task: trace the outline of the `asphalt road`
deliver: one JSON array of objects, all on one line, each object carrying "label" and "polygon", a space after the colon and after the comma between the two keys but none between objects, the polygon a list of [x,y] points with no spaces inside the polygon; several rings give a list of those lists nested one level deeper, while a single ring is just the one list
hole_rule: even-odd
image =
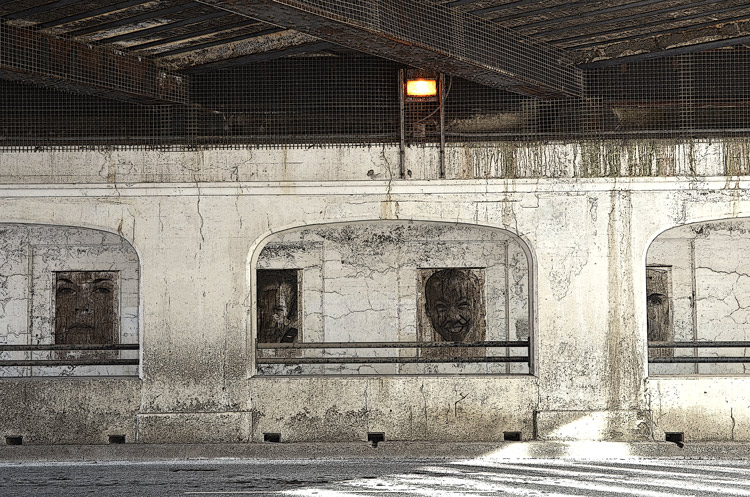
[{"label": "asphalt road", "polygon": [[353,458],[314,460],[217,460],[194,462],[83,463],[0,463],[0,497],[127,496],[150,497],[193,496],[330,496],[334,497],[379,496],[564,496],[693,496],[698,497],[725,496],[750,496],[750,461],[641,460],[600,462],[526,459],[493,460],[480,458],[463,460],[417,459],[362,460]]}]

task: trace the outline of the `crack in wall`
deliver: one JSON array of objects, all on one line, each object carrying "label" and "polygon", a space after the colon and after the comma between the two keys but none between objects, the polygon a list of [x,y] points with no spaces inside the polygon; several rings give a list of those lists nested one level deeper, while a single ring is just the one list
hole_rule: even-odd
[{"label": "crack in wall", "polygon": [[199,251],[202,250],[202,245],[205,241],[205,237],[203,232],[204,224],[204,218],[202,214],[200,206],[201,204],[201,191],[200,184],[195,180],[196,187],[198,191],[197,200],[196,206],[198,215],[200,220],[199,229],[199,233],[201,238],[201,242],[199,244]]}]

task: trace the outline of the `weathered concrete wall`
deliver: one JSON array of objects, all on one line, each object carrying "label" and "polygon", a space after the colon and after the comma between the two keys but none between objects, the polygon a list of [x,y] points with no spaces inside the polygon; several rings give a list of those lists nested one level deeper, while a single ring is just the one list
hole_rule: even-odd
[{"label": "weathered concrete wall", "polygon": [[648,403],[651,410],[653,437],[658,440],[664,440],[664,432],[683,432],[685,441],[746,441],[750,440],[750,399],[747,376],[723,376],[699,377],[663,377],[649,380],[648,389]]},{"label": "weathered concrete wall", "polygon": [[141,381],[137,378],[122,378],[110,377],[84,378],[74,377],[10,379],[6,378],[0,380],[0,390],[3,396],[3,408],[0,414],[0,444],[5,444],[5,436],[22,436],[24,444],[107,444],[109,435],[124,435],[128,443],[137,441],[136,413],[139,407]]},{"label": "weathered concrete wall", "polygon": [[352,377],[324,377],[290,378],[256,377],[249,381],[255,400],[253,408],[252,440],[262,442],[264,433],[280,433],[283,442],[318,440],[337,441],[365,440],[367,432],[384,433],[387,440],[422,440],[458,442],[492,440],[503,440],[504,432],[519,432],[525,441],[534,435],[533,413],[538,401],[536,381],[532,376],[496,378],[489,376],[466,377],[462,379],[429,375],[424,377],[392,376],[362,378]]},{"label": "weathered concrete wall", "polygon": [[[287,146],[238,149],[201,149],[192,151],[136,150],[121,149],[53,151],[37,153],[1,151],[0,156],[0,184],[59,184],[82,183],[92,184],[301,181],[381,181],[399,178],[399,149],[397,143],[364,147],[317,147]],[[535,143],[484,143],[450,144],[446,146],[446,179],[476,179],[635,177],[672,177],[679,176],[704,177],[750,175],[750,138],[728,138],[690,141],[666,140],[599,141]],[[406,147],[404,169],[407,180],[437,179],[439,170],[439,149],[433,145]]]},{"label": "weathered concrete wall", "polygon": [[[712,427],[720,402],[710,397],[715,409],[699,409],[704,400],[691,397],[689,380],[647,379],[645,284],[646,250],[656,235],[677,225],[714,219],[750,217],[750,179],[725,176],[735,146],[728,142],[673,145],[679,157],[670,177],[625,177],[615,168],[612,177],[553,179],[390,180],[397,156],[388,147],[297,151],[299,160],[295,175],[288,175],[279,159],[284,150],[269,150],[265,167],[254,151],[210,151],[171,155],[167,152],[53,153],[1,154],[0,222],[88,227],[120,234],[137,249],[141,261],[142,377],[137,391],[117,385],[115,379],[87,379],[91,384],[63,383],[74,379],[0,379],[0,394],[16,396],[20,388],[53,396],[41,420],[18,413],[36,404],[21,401],[19,411],[0,411],[0,435],[24,432],[33,443],[66,441],[69,434],[50,435],[54,417],[78,402],[81,390],[90,394],[86,409],[104,414],[85,418],[81,426],[92,440],[101,440],[112,428],[105,418],[131,421],[141,442],[260,441],[263,433],[280,432],[285,440],[365,439],[367,431],[385,431],[389,439],[499,440],[503,431],[518,431],[544,439],[645,439],[662,430],[686,431],[686,437],[729,439],[731,433],[673,427],[689,417],[694,426]],[[534,288],[530,289],[534,311],[534,376],[523,377],[492,375],[345,377],[258,377],[254,365],[255,292],[252,283],[260,252],[273,234],[304,226],[380,220],[436,221],[497,228],[518,234],[531,249]],[[559,149],[576,149],[582,145],[535,145],[539,153],[525,163],[541,170],[575,172],[582,155],[560,154]],[[715,384],[732,395],[732,416],[740,423],[750,412],[738,395],[750,379],[738,377]],[[428,178],[433,165],[412,154],[407,163],[413,178]],[[267,168],[265,179],[232,173],[234,167]],[[462,170],[466,162],[451,156],[448,171]],[[128,397],[129,402],[111,403],[112,389]],[[189,159],[209,155],[223,158],[215,163]],[[748,439],[743,430],[734,429],[735,439]],[[633,160],[645,169],[649,163],[644,157]],[[56,380],[60,388],[45,391]],[[67,168],[67,178],[55,172]]]}]

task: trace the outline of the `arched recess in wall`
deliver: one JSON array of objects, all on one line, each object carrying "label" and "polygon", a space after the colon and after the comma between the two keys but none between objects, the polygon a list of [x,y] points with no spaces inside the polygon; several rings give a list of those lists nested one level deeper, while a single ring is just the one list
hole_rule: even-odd
[{"label": "arched recess in wall", "polygon": [[259,247],[252,272],[255,285],[254,344],[257,375],[330,374],[531,374],[533,367],[533,259],[526,243],[514,234],[498,228],[437,222],[401,221],[366,221],[299,227],[270,235]]},{"label": "arched recess in wall", "polygon": [[140,323],[139,313],[140,267],[138,255],[132,245],[120,235],[90,228],[16,223],[0,223],[0,340],[0,377],[57,376],[106,376],[138,375]]},{"label": "arched recess in wall", "polygon": [[747,255],[750,251],[750,218],[727,219],[692,223],[669,229],[658,235],[649,246],[646,256],[646,287],[647,331],[649,375],[718,375],[745,374],[750,372],[750,267]]}]

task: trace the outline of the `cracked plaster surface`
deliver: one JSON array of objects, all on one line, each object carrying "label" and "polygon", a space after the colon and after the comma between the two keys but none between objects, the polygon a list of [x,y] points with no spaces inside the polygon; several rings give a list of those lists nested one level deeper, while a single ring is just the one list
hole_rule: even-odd
[{"label": "cracked plaster surface", "polygon": [[[398,177],[399,146],[391,144],[363,146],[309,147],[300,146],[250,147],[245,149],[157,150],[137,150],[123,149],[23,152],[6,152],[0,156],[0,184],[59,184],[176,183],[211,182],[382,180]],[[679,176],[695,177],[747,175],[750,171],[750,146],[747,138],[726,138],[706,140],[649,140],[524,143],[453,143],[446,147],[446,179],[579,178],[610,177],[656,177]],[[439,167],[439,147],[433,145],[407,146],[404,163],[407,179],[436,180]],[[320,167],[308,167],[312,161]]]}]

